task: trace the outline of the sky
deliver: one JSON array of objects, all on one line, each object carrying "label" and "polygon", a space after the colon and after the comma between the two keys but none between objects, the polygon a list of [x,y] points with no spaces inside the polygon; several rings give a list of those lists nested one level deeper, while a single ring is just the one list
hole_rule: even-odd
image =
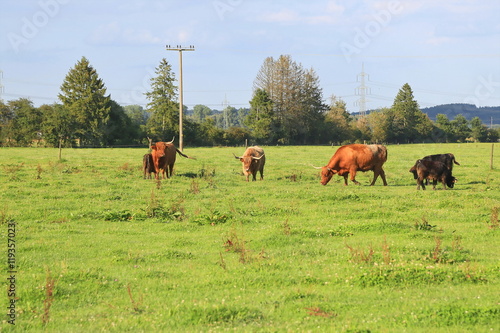
[{"label": "sky", "polygon": [[288,55],[305,69],[312,69],[317,73],[325,102],[329,104],[332,94],[345,101],[349,112],[360,112],[361,88],[364,77],[366,109],[373,109],[391,106],[400,88],[406,83],[413,89],[415,99],[422,108],[451,103],[467,103],[479,106],[500,106],[500,1],[496,0],[393,0],[389,1],[333,0],[300,1],[296,0],[133,0],[3,0],[0,12],[0,97],[5,101],[28,97],[37,106],[59,102],[60,87],[68,73],[82,57],[86,57],[104,83],[111,98],[123,106],[137,104],[145,107],[148,102],[144,95],[150,88],[150,80],[163,57],[169,62],[177,79],[179,75],[179,51],[167,50],[167,46],[195,47],[194,51],[182,51],[183,77],[183,102],[190,110],[199,103],[221,111],[227,105],[237,108],[248,107],[254,91],[253,83],[266,58]]}]

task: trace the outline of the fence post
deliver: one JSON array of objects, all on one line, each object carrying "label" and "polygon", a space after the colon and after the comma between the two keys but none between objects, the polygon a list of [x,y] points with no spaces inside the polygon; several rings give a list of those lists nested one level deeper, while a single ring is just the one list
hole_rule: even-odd
[{"label": "fence post", "polygon": [[493,164],[494,148],[494,143],[492,143],[491,151],[490,166],[491,171],[493,168]]}]

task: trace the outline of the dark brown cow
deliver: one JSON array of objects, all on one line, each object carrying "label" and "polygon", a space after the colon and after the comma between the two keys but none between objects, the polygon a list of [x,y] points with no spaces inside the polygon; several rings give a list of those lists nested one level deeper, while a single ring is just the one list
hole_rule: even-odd
[{"label": "dark brown cow", "polygon": [[447,164],[437,161],[432,161],[430,160],[418,159],[415,164],[409,171],[417,175],[417,191],[421,186],[424,191],[425,189],[424,180],[431,180],[433,183],[433,188],[435,191],[436,187],[437,181],[440,181],[443,185],[443,186],[446,191],[446,186],[453,189],[455,182],[458,180],[452,176],[452,171],[445,165]]},{"label": "dark brown cow", "polygon": [[384,169],[382,167],[387,159],[387,150],[385,146],[379,145],[349,144],[339,148],[332,157],[327,165],[321,168],[321,184],[326,185],[335,173],[344,177],[345,185],[348,185],[348,175],[350,174],[351,181],[358,185],[359,185],[355,178],[357,171],[365,172],[371,170],[374,172],[374,178],[370,185],[373,186],[379,175],[382,179],[384,186],[387,186]]},{"label": "dark brown cow", "polygon": [[143,178],[146,179],[146,173],[148,179],[151,179],[151,173],[155,173],[155,179],[156,177],[156,172],[153,161],[153,157],[152,154],[145,154],[143,157]]},{"label": "dark brown cow", "polygon": [[[425,160],[436,161],[446,164],[445,165],[451,172],[453,169],[453,164],[460,165],[455,159],[454,155],[452,153],[449,153],[445,154],[439,154],[429,155],[422,158],[421,160]],[[417,179],[418,175],[417,177],[416,169],[410,169],[410,170],[414,175],[414,179]]]},{"label": "dark brown cow", "polygon": [[247,148],[243,156],[239,157],[233,154],[235,158],[240,160],[242,162],[243,172],[246,176],[246,180],[248,183],[250,174],[253,176],[252,181],[256,181],[256,176],[257,172],[260,172],[260,179],[263,180],[263,176],[265,161],[265,154],[263,149],[257,146]]}]

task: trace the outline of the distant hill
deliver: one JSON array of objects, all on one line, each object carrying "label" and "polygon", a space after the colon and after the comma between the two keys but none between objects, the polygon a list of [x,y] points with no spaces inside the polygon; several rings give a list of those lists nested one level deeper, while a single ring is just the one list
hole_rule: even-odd
[{"label": "distant hill", "polygon": [[448,119],[453,120],[457,115],[462,114],[468,121],[475,117],[479,117],[484,125],[490,125],[491,121],[495,125],[500,125],[500,106],[494,107],[477,107],[471,104],[446,104],[420,109],[428,115],[431,120],[436,121],[436,114],[443,114],[447,115]]},{"label": "distant hill", "polygon": [[[500,106],[492,107],[477,107],[471,104],[460,104],[449,104],[439,105],[431,107],[421,109],[421,111],[427,114],[431,120],[436,121],[436,114],[445,114],[449,120],[453,120],[458,114],[462,114],[466,119],[470,121],[473,117],[479,117],[483,123],[488,126],[492,123],[498,127],[500,124]],[[355,116],[359,114],[359,112],[355,112],[351,114]],[[376,110],[367,111],[367,114],[371,112]]]}]

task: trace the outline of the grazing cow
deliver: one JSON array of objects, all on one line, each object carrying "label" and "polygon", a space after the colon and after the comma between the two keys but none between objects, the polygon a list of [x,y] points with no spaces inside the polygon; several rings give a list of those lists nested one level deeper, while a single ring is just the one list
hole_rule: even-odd
[{"label": "grazing cow", "polygon": [[455,182],[458,180],[452,176],[452,172],[446,165],[446,164],[439,161],[434,161],[422,159],[418,159],[415,164],[409,171],[417,175],[417,191],[421,186],[424,191],[425,189],[424,180],[432,180],[433,184],[433,188],[435,191],[437,182],[438,180],[442,183],[445,190],[447,189],[446,186],[453,189]]},{"label": "grazing cow", "polygon": [[178,153],[182,156],[186,158],[195,159],[184,154],[179,150],[175,146],[172,142],[158,142],[151,146],[152,152],[153,163],[156,171],[156,179],[159,179],[162,173],[165,180],[165,174],[167,178],[172,177],[173,169],[176,159],[176,153]]},{"label": "grazing cow", "polygon": [[243,172],[246,176],[246,180],[248,183],[250,174],[253,176],[252,181],[256,181],[256,176],[257,172],[260,172],[260,179],[263,180],[263,176],[265,161],[265,154],[263,149],[257,146],[247,148],[243,155],[244,156],[239,157],[233,154],[235,158],[240,160],[242,162]]},{"label": "grazing cow", "polygon": [[[429,155],[422,158],[421,160],[425,160],[436,161],[443,163],[450,171],[451,172],[453,168],[453,164],[460,165],[455,159],[454,155],[452,153],[449,153],[445,154],[439,154]],[[414,175],[414,179],[417,179],[417,174],[416,169],[410,169],[410,170]]]},{"label": "grazing cow", "polygon": [[153,161],[153,157],[152,154],[145,154],[143,157],[143,178],[146,179],[146,173],[148,179],[151,179],[151,173],[155,173],[155,179],[156,177],[156,172]]},{"label": "grazing cow", "polygon": [[350,144],[339,148],[332,157],[327,165],[321,168],[321,184],[326,185],[335,173],[344,177],[345,185],[348,185],[348,175],[350,174],[351,181],[358,185],[359,185],[355,178],[357,171],[365,172],[373,169],[374,177],[370,185],[372,187],[380,174],[384,186],[387,186],[384,169],[382,167],[387,159],[387,150],[385,146],[381,145]]}]

